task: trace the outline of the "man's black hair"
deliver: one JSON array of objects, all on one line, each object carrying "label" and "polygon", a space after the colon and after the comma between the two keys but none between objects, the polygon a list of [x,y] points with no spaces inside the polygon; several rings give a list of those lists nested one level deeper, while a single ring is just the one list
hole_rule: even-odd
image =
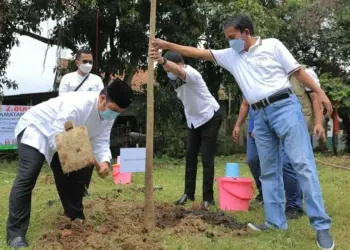
[{"label": "man's black hair", "polygon": [[75,60],[79,60],[82,54],[91,54],[92,56],[92,54],[91,50],[83,49],[79,50],[78,50],[75,57]]},{"label": "man's black hair", "polygon": [[171,51],[167,51],[164,55],[164,59],[165,58],[170,61],[177,64],[184,64],[184,60],[181,54],[176,52]]},{"label": "man's black hair", "polygon": [[106,97],[107,102],[112,102],[116,104],[121,108],[125,109],[126,108],[132,103],[134,95],[132,88],[122,80],[117,78],[100,91],[100,95],[105,95]]},{"label": "man's black hair", "polygon": [[225,29],[230,27],[234,27],[236,29],[240,30],[241,33],[243,33],[245,29],[248,29],[250,33],[251,37],[255,35],[254,25],[252,20],[250,16],[246,14],[238,14],[228,18],[224,23],[223,28]]}]

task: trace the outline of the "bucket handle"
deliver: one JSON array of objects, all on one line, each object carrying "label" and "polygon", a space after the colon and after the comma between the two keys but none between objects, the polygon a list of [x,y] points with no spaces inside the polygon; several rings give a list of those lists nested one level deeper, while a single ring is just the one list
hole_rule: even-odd
[{"label": "bucket handle", "polygon": [[253,196],[255,191],[253,185],[251,185],[252,196],[251,197],[247,196],[243,196],[232,192],[230,190],[226,189],[224,183],[223,184],[223,189],[225,189],[225,191],[238,198],[242,200],[251,200]]}]

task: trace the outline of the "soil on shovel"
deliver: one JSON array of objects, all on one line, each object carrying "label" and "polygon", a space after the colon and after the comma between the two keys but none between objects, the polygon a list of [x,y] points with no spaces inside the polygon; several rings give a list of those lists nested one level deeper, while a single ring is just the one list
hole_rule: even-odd
[{"label": "soil on shovel", "polygon": [[[130,202],[122,201],[116,199],[98,198],[100,199],[87,201],[85,207],[85,214],[87,218],[85,222],[71,221],[66,217],[59,217],[55,223],[53,229],[46,232],[35,245],[34,249],[76,250],[85,249],[89,250],[102,249],[114,250],[119,249],[127,250],[144,249],[164,249],[164,242],[161,238],[161,234],[165,231],[171,234],[191,233],[192,234],[203,234],[210,238],[225,235],[239,235],[246,234],[246,227],[242,224],[238,223],[232,216],[228,216],[221,212],[214,212],[202,209],[196,204],[190,209],[174,206],[171,204],[160,203],[156,204],[156,228],[151,232],[146,232],[143,227],[144,215],[143,205]],[[221,230],[214,230],[218,228]]]}]

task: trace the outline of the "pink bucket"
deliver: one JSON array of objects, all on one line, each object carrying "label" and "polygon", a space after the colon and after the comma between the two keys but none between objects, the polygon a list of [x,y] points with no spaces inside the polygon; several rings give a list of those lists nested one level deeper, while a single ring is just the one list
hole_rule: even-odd
[{"label": "pink bucket", "polygon": [[118,164],[114,164],[116,165],[112,165],[113,169],[113,175],[112,173],[113,179],[115,184],[129,184],[131,183],[132,173],[120,173],[120,165]]},{"label": "pink bucket", "polygon": [[248,211],[250,203],[250,201],[253,197],[254,193],[253,181],[249,178],[239,178],[221,177],[217,179],[219,192],[219,208],[224,211]]}]

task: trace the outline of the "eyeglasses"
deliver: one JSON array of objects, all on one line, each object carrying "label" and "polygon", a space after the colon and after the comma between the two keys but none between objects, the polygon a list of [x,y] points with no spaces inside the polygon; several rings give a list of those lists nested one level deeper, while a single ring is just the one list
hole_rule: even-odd
[{"label": "eyeglasses", "polygon": [[93,64],[93,61],[91,60],[83,60],[83,62],[82,60],[83,64],[85,64],[90,63],[88,64]]}]

